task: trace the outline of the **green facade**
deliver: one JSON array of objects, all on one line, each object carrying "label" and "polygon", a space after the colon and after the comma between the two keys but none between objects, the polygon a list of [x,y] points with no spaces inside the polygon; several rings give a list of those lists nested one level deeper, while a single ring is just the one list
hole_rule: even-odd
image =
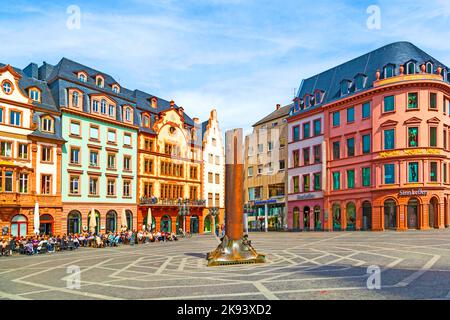
[{"label": "green facade", "polygon": [[[68,142],[63,146],[62,153],[62,201],[67,202],[98,203],[107,203],[136,204],[137,184],[137,129],[119,125],[106,121],[102,121],[65,112],[62,113],[62,136]],[[74,174],[68,172],[68,170],[79,170],[83,172],[80,176],[80,196],[70,196],[70,176]],[[93,172],[100,173],[98,187],[98,197],[89,197],[89,176],[88,172]],[[95,145],[101,147],[101,150],[97,149],[99,154],[99,169],[89,168],[90,160],[90,151],[92,148],[88,145]],[[108,178],[105,174],[113,174],[117,175],[116,182],[116,197],[107,197],[107,184]],[[107,169],[108,152],[105,148],[113,148],[118,150],[116,154],[116,170],[114,171]],[[80,166],[74,166],[70,164],[70,150],[71,146],[80,148]],[[71,120],[78,121],[80,125],[81,132],[80,133],[81,139],[70,136],[70,128]],[[133,179],[125,178],[131,181],[130,197],[123,197],[123,176],[128,177],[132,176]],[[89,140],[90,130],[90,125],[94,125],[99,127],[99,142],[93,142]],[[108,129],[115,129],[117,137],[117,146],[112,146],[107,143],[107,139]],[[123,166],[124,156],[131,156],[131,171],[123,171]],[[131,134],[131,148],[125,148],[123,144],[125,132]]]}]

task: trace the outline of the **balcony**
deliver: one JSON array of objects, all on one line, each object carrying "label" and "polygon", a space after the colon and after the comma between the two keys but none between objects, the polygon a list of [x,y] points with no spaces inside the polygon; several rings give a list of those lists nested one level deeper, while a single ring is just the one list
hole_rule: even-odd
[{"label": "balcony", "polygon": [[6,192],[2,192],[0,195],[0,206],[23,207],[34,207],[36,201],[41,205],[51,204],[52,206],[56,206],[61,205],[61,198],[57,196],[49,195],[24,194],[21,193],[11,192],[12,193]]},{"label": "balcony", "polygon": [[157,206],[179,206],[183,204],[185,204],[192,207],[205,207],[206,205],[206,200],[196,199],[195,200],[189,199],[161,199],[154,197],[144,197],[140,198],[140,205]]},{"label": "balcony", "polygon": [[405,74],[378,80],[374,81],[373,86],[375,87],[379,87],[384,85],[388,85],[400,82],[413,81],[422,81],[427,80],[436,81],[440,81],[444,82],[444,80],[442,76],[437,74],[421,73],[418,73],[414,74],[408,74],[410,75]]}]

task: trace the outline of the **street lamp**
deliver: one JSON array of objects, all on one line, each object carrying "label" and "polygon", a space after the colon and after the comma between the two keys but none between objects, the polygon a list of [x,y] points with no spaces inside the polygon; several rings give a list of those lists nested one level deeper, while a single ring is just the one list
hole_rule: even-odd
[{"label": "street lamp", "polygon": [[186,215],[187,217],[190,213],[190,208],[188,204],[188,201],[185,200],[185,201],[179,203],[179,210],[178,212],[179,216],[183,217],[183,230],[184,236],[186,233]]},{"label": "street lamp", "polygon": [[220,213],[219,208],[215,207],[211,207],[210,209],[209,207],[209,212],[213,217],[214,218],[213,223],[213,232],[215,236],[216,234],[215,232],[216,228],[216,218],[219,214]]}]

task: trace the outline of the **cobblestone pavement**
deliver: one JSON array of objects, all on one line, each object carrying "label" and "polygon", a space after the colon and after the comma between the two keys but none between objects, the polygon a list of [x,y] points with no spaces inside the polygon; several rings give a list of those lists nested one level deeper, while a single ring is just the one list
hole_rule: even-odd
[{"label": "cobblestone pavement", "polygon": [[[140,246],[99,249],[84,248],[76,251],[34,256],[0,257],[0,299],[211,299],[450,299],[450,229],[444,230],[371,233],[364,232],[312,233],[253,233],[249,235],[253,245],[259,252],[267,254],[267,264],[218,267],[206,267],[205,253],[217,247],[218,240],[210,235],[196,236],[173,243],[153,243]],[[381,288],[369,290],[367,285],[369,276],[368,270],[369,266],[379,266]],[[80,267],[80,288],[70,289],[75,284],[72,273],[68,272],[73,266]]]}]

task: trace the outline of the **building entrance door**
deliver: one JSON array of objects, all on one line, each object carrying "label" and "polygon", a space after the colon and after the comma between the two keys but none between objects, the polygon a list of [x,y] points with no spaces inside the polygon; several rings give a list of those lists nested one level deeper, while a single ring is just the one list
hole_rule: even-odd
[{"label": "building entrance door", "polygon": [[408,229],[417,229],[418,225],[419,208],[419,204],[418,200],[413,198],[408,203],[407,209],[408,217]]}]

